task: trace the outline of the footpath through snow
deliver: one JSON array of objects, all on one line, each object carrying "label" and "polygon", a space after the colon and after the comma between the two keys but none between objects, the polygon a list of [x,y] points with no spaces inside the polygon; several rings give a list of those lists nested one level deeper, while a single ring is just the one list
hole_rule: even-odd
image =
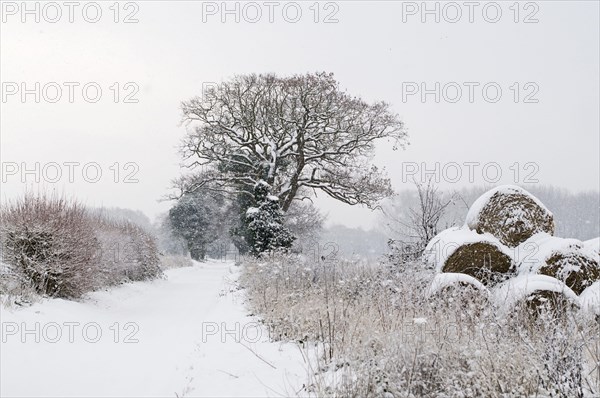
[{"label": "footpath through snow", "polygon": [[0,309],[2,332],[0,344],[0,396],[5,397],[181,397],[185,396],[230,397],[295,396],[307,378],[303,357],[298,348],[291,344],[270,343],[265,329],[260,327],[255,318],[248,317],[240,293],[234,290],[239,269],[230,262],[196,263],[194,267],[167,270],[165,280],[129,284],[106,291],[93,293],[80,303],[57,299],[47,300],[26,308]]}]

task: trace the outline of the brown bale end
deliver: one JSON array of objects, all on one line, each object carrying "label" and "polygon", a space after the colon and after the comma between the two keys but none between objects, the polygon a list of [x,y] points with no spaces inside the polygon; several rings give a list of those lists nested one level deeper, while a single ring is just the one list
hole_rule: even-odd
[{"label": "brown bale end", "polygon": [[515,186],[502,186],[489,191],[480,197],[472,206],[467,217],[467,226],[479,233],[491,233],[507,246],[514,248],[538,232],[545,232],[552,235],[555,229],[554,218],[551,212],[547,210],[539,200],[523,189]]},{"label": "brown bale end", "polygon": [[523,303],[530,312],[538,313],[542,311],[551,312],[557,314],[562,314],[575,309],[578,307],[576,303],[568,298],[564,293],[551,291],[538,290],[532,293],[527,297],[525,299]]},{"label": "brown bale end", "polygon": [[569,239],[549,236],[548,234],[541,233],[533,236],[516,249],[518,256],[523,258],[517,260],[519,274],[526,274],[530,273],[550,276],[561,281],[577,294],[581,294],[585,289],[600,279],[599,255],[585,247],[584,243],[576,239]]},{"label": "brown bale end", "polygon": [[473,243],[467,243],[460,246],[447,258],[441,272],[450,273],[461,273],[469,275],[479,280],[485,285],[491,285],[499,282],[507,278],[513,269],[513,261],[511,257],[504,253],[494,244],[487,242],[477,242]]},{"label": "brown bale end", "polygon": [[539,268],[539,273],[557,278],[562,281],[577,294],[581,294],[585,289],[600,279],[600,268],[598,262],[582,253],[572,252],[556,252]]},{"label": "brown bale end", "polygon": [[465,312],[465,315],[477,315],[491,306],[489,290],[479,281],[469,275],[457,273],[439,273],[435,277],[427,293],[427,296],[435,307],[447,310],[451,308],[459,309]]},{"label": "brown bale end", "polygon": [[537,312],[544,310],[558,313],[579,307],[579,300],[576,294],[567,286],[559,280],[551,276],[534,274],[525,274],[510,279],[494,288],[493,291],[494,301],[498,308],[505,311],[513,312],[519,308],[523,308]]}]

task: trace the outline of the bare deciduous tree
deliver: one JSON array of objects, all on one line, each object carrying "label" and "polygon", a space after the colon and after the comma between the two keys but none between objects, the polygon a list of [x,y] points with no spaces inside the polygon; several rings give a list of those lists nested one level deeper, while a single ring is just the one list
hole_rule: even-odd
[{"label": "bare deciduous tree", "polygon": [[446,209],[454,200],[454,195],[449,198],[444,198],[436,186],[432,182],[429,178],[426,183],[416,183],[417,192],[419,201],[417,209],[410,209],[412,228],[421,245],[426,245],[439,231],[439,223]]},{"label": "bare deciduous tree", "polygon": [[333,74],[317,73],[282,78],[271,74],[238,76],[205,94],[205,98],[194,98],[182,103],[183,121],[192,127],[185,139],[182,148],[183,155],[192,171],[203,170],[183,177],[175,184],[185,192],[204,186],[217,191],[252,194],[254,185],[263,180],[271,187],[271,194],[279,197],[282,210],[287,211],[295,199],[304,199],[319,190],[347,204],[364,204],[373,208],[379,200],[391,194],[390,182],[383,172],[371,163],[375,141],[382,139],[390,140],[394,148],[405,145],[406,134],[403,124],[386,103],[381,102],[370,104],[341,90]]},{"label": "bare deciduous tree", "polygon": [[399,203],[405,209],[399,209],[392,203],[391,209],[386,210],[387,215],[395,225],[390,225],[391,229],[401,237],[397,240],[390,240],[389,244],[394,251],[393,256],[400,256],[405,260],[414,259],[422,254],[428,242],[440,232],[440,225],[448,207],[460,198],[456,193],[448,196],[444,196],[430,178],[425,182],[414,181],[417,192],[413,204]]}]

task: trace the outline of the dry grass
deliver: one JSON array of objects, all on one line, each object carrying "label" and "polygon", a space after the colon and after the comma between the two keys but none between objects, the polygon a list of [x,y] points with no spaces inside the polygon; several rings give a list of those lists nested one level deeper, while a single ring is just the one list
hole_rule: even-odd
[{"label": "dry grass", "polygon": [[247,259],[241,281],[246,290],[251,308],[262,317],[273,339],[295,341],[306,354],[312,377],[305,390],[320,396],[367,397],[484,397],[558,396],[567,397],[592,396],[600,394],[600,358],[599,325],[593,318],[585,317],[575,309],[559,313],[545,306],[532,307],[525,301],[507,316],[500,316],[487,299],[468,290],[456,289],[444,291],[444,299],[427,297],[426,291],[434,275],[417,264],[399,271],[396,267],[384,265],[362,265],[345,261],[316,262],[290,255],[276,255],[262,259]]}]

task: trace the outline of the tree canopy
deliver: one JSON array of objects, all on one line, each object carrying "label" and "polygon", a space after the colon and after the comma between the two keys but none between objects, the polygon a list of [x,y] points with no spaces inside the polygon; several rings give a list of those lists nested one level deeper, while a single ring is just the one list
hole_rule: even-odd
[{"label": "tree canopy", "polygon": [[294,200],[309,198],[318,190],[348,205],[363,204],[372,208],[381,199],[392,194],[390,183],[384,172],[371,163],[376,141],[386,139],[391,142],[395,149],[406,144],[406,133],[403,123],[386,102],[370,104],[341,90],[333,75],[329,72],[281,77],[271,74],[254,74],[237,76],[204,94],[204,98],[196,97],[182,103],[183,121],[190,127],[181,147],[188,166],[193,172],[179,179],[176,184],[184,193],[203,187],[215,191],[252,196],[256,185],[265,181],[269,188],[269,194],[277,197],[282,210],[286,212]]}]

